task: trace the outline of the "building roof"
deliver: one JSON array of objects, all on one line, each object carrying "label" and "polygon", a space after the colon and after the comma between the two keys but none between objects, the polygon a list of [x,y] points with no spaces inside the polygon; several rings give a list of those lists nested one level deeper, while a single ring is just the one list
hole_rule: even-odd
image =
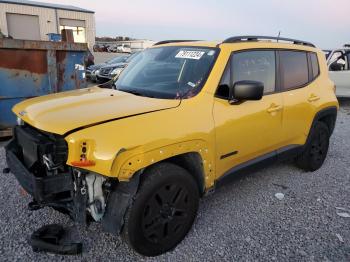
[{"label": "building roof", "polygon": [[5,3],[12,4],[23,5],[39,7],[55,9],[58,9],[71,11],[89,13],[96,13],[93,11],[89,10],[78,7],[68,5],[54,4],[41,2],[24,0],[0,0],[0,3]]}]

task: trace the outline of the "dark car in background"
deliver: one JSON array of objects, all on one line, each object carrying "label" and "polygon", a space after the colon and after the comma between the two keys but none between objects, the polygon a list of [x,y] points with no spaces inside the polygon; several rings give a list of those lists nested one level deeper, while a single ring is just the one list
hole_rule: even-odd
[{"label": "dark car in background", "polygon": [[125,67],[134,59],[135,59],[140,52],[135,52],[127,58],[124,62],[112,64],[109,64],[102,67],[96,72],[96,78],[97,82],[102,83],[104,83],[113,79],[117,76],[119,76]]},{"label": "dark car in background", "polygon": [[88,66],[86,69],[86,78],[94,82],[96,82],[96,76],[101,68],[105,66],[109,66],[126,62],[130,55],[123,55],[121,56],[117,56],[103,63],[92,65]]}]

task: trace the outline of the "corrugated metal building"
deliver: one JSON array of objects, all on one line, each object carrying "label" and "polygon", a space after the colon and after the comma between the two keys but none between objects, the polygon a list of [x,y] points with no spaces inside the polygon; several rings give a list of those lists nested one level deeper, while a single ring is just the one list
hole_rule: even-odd
[{"label": "corrugated metal building", "polygon": [[95,43],[95,20],[93,11],[71,6],[56,4],[51,4],[39,2],[23,0],[0,0],[0,30],[3,34],[11,36],[15,39],[38,40],[49,40],[48,34],[52,33],[56,34],[60,34],[62,29],[73,29],[74,42],[87,43],[91,49]]}]

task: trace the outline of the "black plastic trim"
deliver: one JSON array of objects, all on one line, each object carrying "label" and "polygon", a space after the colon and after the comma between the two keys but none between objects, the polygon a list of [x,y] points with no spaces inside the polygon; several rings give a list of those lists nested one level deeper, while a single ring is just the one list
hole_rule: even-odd
[{"label": "black plastic trim", "polygon": [[238,154],[238,151],[235,151],[231,152],[221,156],[220,159],[222,160],[231,156]]},{"label": "black plastic trim", "polygon": [[237,175],[239,175],[259,169],[263,168],[275,162],[284,160],[289,159],[296,156],[302,150],[303,146],[301,145],[290,145],[263,155],[261,156],[238,165],[234,167],[229,170],[216,181],[215,187],[221,187],[227,183]]},{"label": "black plastic trim", "polygon": [[325,117],[329,117],[329,116],[333,117],[332,120],[333,121],[329,123],[325,123],[328,125],[330,133],[331,135],[333,132],[335,127],[337,116],[337,107],[334,106],[330,107],[323,109],[316,114],[314,118],[313,122],[310,128],[310,132],[314,126],[315,126],[316,122]]},{"label": "black plastic trim", "polygon": [[13,152],[10,148],[14,145],[12,141],[6,148],[6,155],[7,163],[11,171],[15,176],[20,184],[25,190],[27,192],[34,197],[35,200],[40,204],[52,201],[52,195],[73,190],[73,182],[72,177],[70,173],[66,173],[44,177],[37,177],[30,173],[22,163]]},{"label": "black plastic trim", "polygon": [[107,204],[105,213],[102,219],[102,227],[104,231],[115,235],[119,235],[123,227],[127,210],[132,204],[134,196],[135,196],[139,187],[140,178],[141,172],[139,171],[133,176],[129,182],[120,182],[117,186],[111,193],[107,200]]},{"label": "black plastic trim", "polygon": [[262,168],[272,163],[277,160],[276,150],[272,152],[262,156],[249,161],[238,165],[232,168],[226,172],[216,181],[215,186],[216,188],[224,185],[227,183],[237,175],[247,172],[251,172],[257,169]]}]

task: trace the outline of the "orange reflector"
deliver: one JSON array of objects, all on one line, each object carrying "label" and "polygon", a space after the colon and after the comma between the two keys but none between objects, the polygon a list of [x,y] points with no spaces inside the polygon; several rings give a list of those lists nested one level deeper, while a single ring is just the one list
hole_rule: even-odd
[{"label": "orange reflector", "polygon": [[95,166],[95,162],[91,160],[88,160],[84,159],[80,161],[75,161],[71,162],[71,164],[72,166],[81,167]]}]

